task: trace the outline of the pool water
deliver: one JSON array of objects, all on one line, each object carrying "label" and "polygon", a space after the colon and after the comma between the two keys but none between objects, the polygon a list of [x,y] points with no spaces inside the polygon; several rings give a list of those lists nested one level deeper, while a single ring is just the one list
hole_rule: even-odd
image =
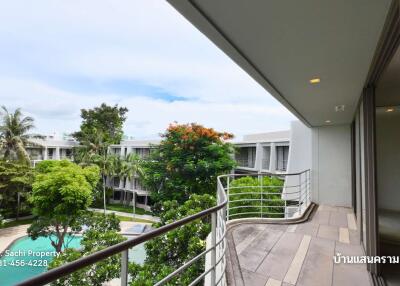
[{"label": "pool water", "polygon": [[[47,266],[54,257],[55,253],[49,238],[40,237],[36,240],[33,240],[26,236],[17,240],[6,250],[7,252],[0,259],[0,286],[11,286],[44,272],[47,270]],[[145,258],[145,252],[144,245],[142,244],[129,250],[129,260],[143,265]],[[69,248],[79,248],[80,246],[81,237],[79,236],[70,237]],[[41,257],[37,255],[43,255]]]},{"label": "pool water", "polygon": [[[13,285],[17,283],[44,272],[47,268],[48,263],[52,260],[55,254],[54,248],[51,245],[50,238],[40,237],[36,240],[33,240],[27,236],[25,236],[15,241],[7,251],[9,255],[4,254],[0,259],[0,285],[5,286]],[[72,239],[68,246],[70,248],[79,248],[81,237],[76,236],[71,238]],[[36,256],[40,254],[45,256]],[[46,252],[48,253],[41,253]]]}]

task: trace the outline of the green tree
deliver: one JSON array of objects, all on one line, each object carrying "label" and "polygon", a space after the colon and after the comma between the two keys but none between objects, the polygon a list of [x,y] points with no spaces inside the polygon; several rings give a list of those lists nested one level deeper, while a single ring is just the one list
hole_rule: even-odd
[{"label": "green tree", "polygon": [[2,152],[5,159],[9,159],[18,160],[25,163],[30,164],[29,156],[25,148],[28,144],[37,145],[29,139],[31,138],[41,138],[42,136],[35,134],[29,134],[28,132],[34,128],[34,119],[28,116],[24,117],[20,109],[19,108],[14,111],[14,113],[9,112],[6,107],[2,106],[0,113],[1,118],[0,121],[0,151]]},{"label": "green tree", "polygon": [[102,103],[100,107],[96,107],[92,109],[82,109],[81,112],[82,122],[80,127],[80,131],[73,133],[73,137],[83,145],[88,147],[93,153],[100,154],[107,151],[106,147],[111,144],[119,144],[123,135],[123,123],[125,122],[128,109],[124,107],[118,107],[118,105],[112,106]]},{"label": "green tree", "polygon": [[106,200],[107,194],[106,196],[107,190],[107,177],[113,176],[117,171],[117,162],[119,158],[117,156],[109,154],[110,153],[103,153],[101,154],[93,154],[89,158],[89,162],[98,166],[100,170],[102,185],[103,198],[103,202],[104,214],[106,213],[106,204],[107,198]]},{"label": "green tree", "polygon": [[216,180],[217,176],[231,171],[235,166],[235,162],[231,155],[234,151],[232,144],[225,141],[233,137],[231,134],[218,132],[211,128],[206,128],[197,124],[182,124],[184,125],[174,124],[170,125],[166,132],[162,135],[163,139],[154,151],[150,154],[149,159],[145,161],[143,165],[144,177],[144,183],[151,191],[151,197],[154,204],[153,212],[159,213],[161,202],[169,200],[176,200],[181,203],[187,200],[191,194],[214,194],[216,189]]},{"label": "green tree", "polygon": [[[130,268],[130,272],[132,279],[131,285],[137,286],[146,285],[152,285],[206,249],[206,238],[211,231],[210,218],[206,218],[200,219],[146,242],[145,246],[147,257],[143,266],[131,263]],[[159,227],[199,212],[215,205],[216,201],[214,197],[208,194],[200,195],[193,194],[183,205],[175,201],[163,202],[163,211],[160,216],[160,222],[155,224],[154,227]],[[199,260],[174,279],[167,285],[187,285],[204,271],[205,258]]]},{"label": "green tree", "polygon": [[16,161],[12,161],[0,160],[0,213],[6,217],[16,217],[18,220],[22,206],[24,206],[23,212],[26,214],[30,213],[29,207],[26,203],[26,199],[31,189],[33,178],[33,169],[28,165],[20,163]]},{"label": "green tree", "polygon": [[[88,213],[79,220],[80,223],[86,225],[87,230],[83,232],[80,249],[68,249],[55,258],[49,265],[49,269],[55,268],[67,263],[101,250],[118,243],[127,239],[117,232],[120,231],[119,220],[114,214],[108,215],[102,215],[94,213]],[[50,285],[61,286],[100,286],[104,283],[118,277],[120,273],[120,255],[115,255],[111,257],[73,273],[54,282]]]},{"label": "green tree", "polygon": [[[143,178],[144,173],[143,171],[141,158],[136,154],[132,153],[131,153],[126,156],[126,158],[121,158],[119,173],[119,176],[125,180],[131,181],[136,175],[141,178]],[[132,204],[133,210],[133,215],[135,215],[136,211],[135,204],[136,206],[136,203],[134,199],[133,202],[133,206]],[[133,193],[133,197],[137,194]],[[125,193],[125,197],[126,199],[126,195]]]},{"label": "green tree", "polygon": [[80,225],[75,224],[79,217],[85,212],[92,202],[92,191],[99,179],[99,168],[96,166],[90,166],[84,168],[66,160],[58,161],[41,161],[36,167],[37,174],[34,180],[30,201],[33,205],[33,212],[37,217],[28,230],[28,234],[32,239],[36,239],[40,236],[49,237],[52,245],[57,252],[61,252],[64,242],[65,237],[69,234],[80,229]]},{"label": "green tree", "polygon": [[[282,218],[283,216],[285,203],[281,198],[282,189],[284,184],[283,180],[275,176],[264,176],[259,178],[255,177],[246,176],[235,179],[230,182],[230,202],[229,206],[230,208],[229,214],[233,219],[242,218],[253,217],[259,214],[260,217],[269,218]],[[244,213],[251,213],[249,214],[242,214]]]}]

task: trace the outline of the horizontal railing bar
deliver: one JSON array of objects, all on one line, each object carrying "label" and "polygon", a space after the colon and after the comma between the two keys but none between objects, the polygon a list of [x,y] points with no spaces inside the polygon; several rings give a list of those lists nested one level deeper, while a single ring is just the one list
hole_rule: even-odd
[{"label": "horizontal railing bar", "polygon": [[[262,200],[260,199],[242,199],[240,200],[234,200],[229,202],[231,203],[238,202],[253,201],[260,201]],[[284,202],[284,200],[278,199],[273,200],[271,199],[264,199],[261,201],[269,202]]]},{"label": "horizontal railing bar", "polygon": [[227,198],[225,197],[224,201],[218,205],[182,219],[155,229],[130,240],[125,241],[109,247],[61,266],[50,270],[49,271],[15,285],[17,286],[35,286],[44,285],[78,270],[86,266],[88,266],[116,254],[156,237],[176,228],[220,210],[227,204]]}]

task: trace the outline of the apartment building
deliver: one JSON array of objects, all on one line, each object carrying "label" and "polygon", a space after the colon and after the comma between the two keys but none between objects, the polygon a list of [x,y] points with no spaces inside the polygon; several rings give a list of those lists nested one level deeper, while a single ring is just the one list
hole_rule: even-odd
[{"label": "apartment building", "polygon": [[73,160],[73,148],[79,145],[77,141],[72,138],[68,136],[44,135],[43,139],[39,139],[33,138],[29,140],[35,144],[28,145],[26,149],[34,167],[37,162],[44,160]]},{"label": "apartment building", "polygon": [[[134,202],[136,206],[149,210],[151,204],[149,196],[150,194],[143,185],[139,176],[136,173],[131,179],[123,177],[115,176],[108,178],[107,182],[109,186],[113,188],[113,194],[111,202],[116,203],[122,203],[128,205],[133,205]],[[119,144],[111,145],[109,148],[109,153],[124,157],[132,153],[133,153],[144,159],[148,157],[152,148],[159,144],[159,140],[124,140]]]},{"label": "apartment building", "polygon": [[290,130],[285,131],[273,132],[245,135],[242,141],[233,142],[236,148],[235,159],[237,163],[237,167],[234,173],[262,172],[279,173],[283,173],[287,171],[288,161],[289,160]]}]

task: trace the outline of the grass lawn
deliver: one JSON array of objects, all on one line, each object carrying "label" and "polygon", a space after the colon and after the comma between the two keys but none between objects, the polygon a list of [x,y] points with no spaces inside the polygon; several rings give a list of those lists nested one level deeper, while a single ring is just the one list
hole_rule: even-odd
[{"label": "grass lawn", "polygon": [[[120,204],[108,204],[107,206],[107,210],[117,211],[131,213],[133,212],[133,207],[131,206],[127,206]],[[152,213],[141,208],[136,207],[136,214],[142,215],[144,214],[148,215],[152,215]]]},{"label": "grass lawn", "polygon": [[31,219],[23,219],[16,221],[7,222],[3,224],[0,228],[6,228],[16,226],[28,224],[31,224],[33,221],[32,217]]},{"label": "grass lawn", "polygon": [[122,216],[117,216],[120,220],[121,221],[139,222],[144,223],[154,223],[153,221],[137,218],[126,217]]}]

